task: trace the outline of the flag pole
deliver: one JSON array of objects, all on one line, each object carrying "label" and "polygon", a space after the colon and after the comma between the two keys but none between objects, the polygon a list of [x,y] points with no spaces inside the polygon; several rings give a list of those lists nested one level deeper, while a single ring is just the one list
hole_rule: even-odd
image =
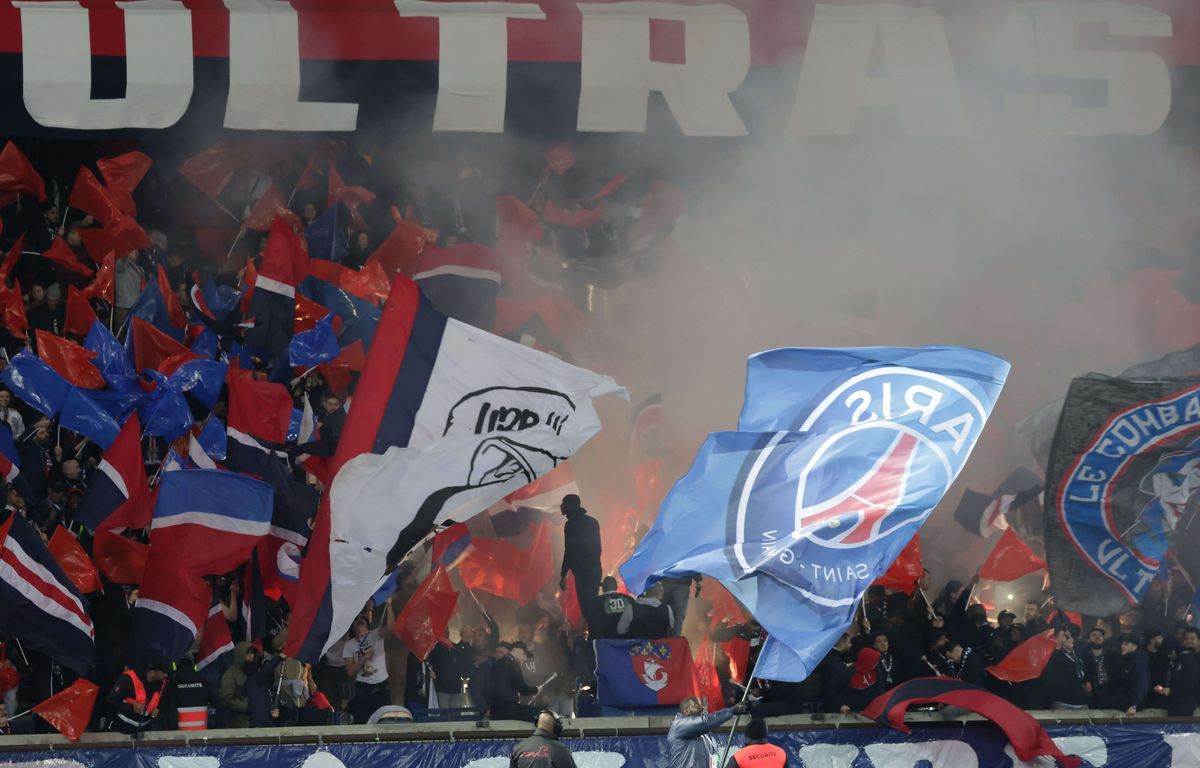
[{"label": "flag pole", "polygon": [[21,654],[22,658],[27,666],[31,666],[21,643],[19,638],[13,637]]},{"label": "flag pole", "polygon": [[14,720],[28,714],[32,712],[32,707],[18,714],[14,715],[8,717],[7,720],[10,721]]},{"label": "flag pole", "polygon": [[[719,768],[725,766],[731,747],[733,738],[742,715],[740,713],[735,715],[720,761],[716,764]],[[760,651],[758,656],[748,678],[747,679],[742,698],[739,704],[745,704],[749,695],[758,665],[761,660],[764,648],[760,646]]]}]

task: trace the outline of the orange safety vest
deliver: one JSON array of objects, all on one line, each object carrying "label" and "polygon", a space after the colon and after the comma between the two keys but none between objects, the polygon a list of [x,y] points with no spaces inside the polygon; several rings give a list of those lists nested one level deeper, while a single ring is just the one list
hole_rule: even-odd
[{"label": "orange safety vest", "polygon": [[780,747],[770,744],[750,744],[738,750],[734,755],[734,759],[739,768],[781,768],[787,763],[786,754]]},{"label": "orange safety vest", "polygon": [[207,730],[207,719],[208,711],[207,707],[179,707],[177,710],[179,730]]},{"label": "orange safety vest", "polygon": [[144,705],[145,716],[149,717],[150,713],[158,709],[160,701],[165,685],[165,679],[160,686],[159,690],[154,693],[147,704],[145,685],[135,671],[128,669],[123,674],[129,677],[132,683],[134,690],[134,697],[128,697],[124,699],[124,703],[131,704],[139,703]]}]

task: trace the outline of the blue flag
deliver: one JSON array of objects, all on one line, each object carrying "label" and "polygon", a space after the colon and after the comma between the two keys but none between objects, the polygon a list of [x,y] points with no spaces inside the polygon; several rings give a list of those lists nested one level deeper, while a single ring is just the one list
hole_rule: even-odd
[{"label": "blue flag", "polygon": [[192,351],[201,356],[210,360],[218,359],[219,347],[217,334],[210,328],[206,326],[200,333],[190,347]]},{"label": "blue flag", "polygon": [[136,382],[137,375],[127,351],[103,323],[95,320],[84,342],[84,347],[97,355],[92,362],[100,371],[109,389],[125,392],[141,391]]},{"label": "blue flag", "polygon": [[[142,402],[139,412],[143,426],[143,434],[162,437],[169,442],[175,440],[195,423],[189,407],[183,394],[168,385],[165,378],[159,374],[154,377],[158,382],[158,387]],[[147,368],[147,373],[158,373]]]},{"label": "blue flag", "polygon": [[178,392],[189,392],[207,408],[211,409],[215,406],[225,382],[228,364],[209,360],[191,360],[182,364],[167,380],[167,386]]},{"label": "blue flag", "polygon": [[381,319],[381,311],[378,306],[351,294],[327,282],[308,275],[300,284],[300,294],[327,308],[342,319],[343,323],[340,341],[343,346],[348,346],[356,340],[362,340],[365,351],[369,351],[376,327]]},{"label": "blue flag", "polygon": [[343,228],[339,226],[338,217],[338,205],[331,205],[306,228],[304,233],[309,255],[313,258],[337,262],[341,263],[349,252],[349,244]]},{"label": "blue flag", "polygon": [[23,350],[12,358],[0,377],[6,387],[17,397],[36,410],[49,417],[56,415],[61,408],[71,385],[47,364],[27,350]]},{"label": "blue flag", "polygon": [[332,360],[340,354],[341,348],[332,326],[334,314],[330,313],[318,321],[313,329],[296,334],[292,338],[288,347],[289,364],[294,367],[308,367]]},{"label": "blue flag", "polygon": [[227,437],[225,425],[215,415],[211,415],[205,422],[197,441],[206,454],[216,461],[226,461]]},{"label": "blue flag", "polygon": [[122,326],[126,331],[128,337],[132,338],[131,327],[133,317],[138,317],[154,326],[161,331],[177,341],[183,342],[184,338],[184,331],[171,323],[164,299],[159,289],[157,280],[148,280],[145,287],[131,308]]},{"label": "blue flag", "polygon": [[1007,375],[1009,364],[991,354],[960,348],[872,349],[781,349],[758,354],[749,360],[747,391],[738,432],[714,433],[706,440],[688,474],[670,491],[652,528],[620,573],[635,593],[660,578],[701,573],[719,579],[770,633],[755,674],[772,680],[804,680],[848,626],[866,588],[888,568],[955,479],[979,437]]},{"label": "blue flag", "polygon": [[61,426],[90,438],[106,449],[120,432],[116,420],[91,397],[72,385],[45,363],[26,350],[14,356],[0,378],[12,393],[49,418],[58,417]]},{"label": "blue flag", "polygon": [[59,424],[64,428],[85,436],[91,439],[103,449],[107,449],[117,437],[120,427],[114,418],[91,397],[75,387],[70,387],[59,413]]}]

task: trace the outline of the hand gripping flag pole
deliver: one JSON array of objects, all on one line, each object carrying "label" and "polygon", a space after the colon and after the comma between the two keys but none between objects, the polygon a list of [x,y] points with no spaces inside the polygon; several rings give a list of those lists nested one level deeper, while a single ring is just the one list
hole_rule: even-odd
[{"label": "hand gripping flag pole", "polygon": [[[717,765],[723,767],[726,763],[731,747],[733,739],[742,714],[737,713],[734,718],[721,758]],[[739,704],[743,704],[747,701],[758,666],[758,662],[762,659],[762,652],[755,660],[755,664],[747,679],[742,698]]]}]

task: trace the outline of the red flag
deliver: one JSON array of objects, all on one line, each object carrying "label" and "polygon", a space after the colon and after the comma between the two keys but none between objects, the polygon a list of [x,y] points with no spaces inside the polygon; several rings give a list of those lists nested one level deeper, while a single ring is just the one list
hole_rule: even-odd
[{"label": "red flag", "polygon": [[620,189],[626,183],[626,177],[622,174],[618,174],[601,188],[601,189],[588,200],[594,202],[607,198]]},{"label": "red flag", "polygon": [[[349,387],[352,381],[352,375],[350,370],[346,368],[331,366],[327,364],[319,364],[317,370],[318,372],[325,381],[329,389],[335,394],[344,395],[348,392]],[[315,475],[319,475],[319,472],[311,472]]]},{"label": "red flag", "polygon": [[543,211],[543,218],[546,224],[587,230],[599,223],[605,212],[606,202],[602,201],[592,208],[579,207],[569,211],[552,202],[547,202]]},{"label": "red flag", "polygon": [[93,555],[96,564],[105,577],[115,584],[136,585],[141,583],[149,553],[149,546],[138,542],[107,529],[100,529],[96,531],[93,543]]},{"label": "red flag", "polygon": [[256,380],[247,371],[231,370],[228,377],[228,428],[244,433],[264,442],[281,444],[286,443],[293,402],[285,385]]},{"label": "red flag", "polygon": [[1080,613],[1069,611],[1063,611],[1059,609],[1055,609],[1047,618],[1047,623],[1053,627],[1057,627],[1068,623],[1073,624],[1079,628],[1083,627],[1082,617]]},{"label": "red flag", "polygon": [[575,586],[574,572],[568,572],[565,589],[561,590],[559,597],[559,606],[568,625],[576,632],[582,632],[584,625],[584,619]]},{"label": "red flag", "polygon": [[506,541],[498,539],[473,539],[473,548],[458,566],[465,585],[471,589],[478,589],[499,596],[517,600],[522,605],[528,605],[552,578],[554,569],[547,522],[541,521],[529,549],[523,550]]},{"label": "red flag", "polygon": [[153,163],[153,159],[138,151],[132,151],[110,158],[104,158],[97,160],[96,164],[104,178],[107,189],[118,189],[132,192],[141,182]]},{"label": "red flag", "polygon": [[980,578],[998,581],[1012,581],[1047,567],[1045,561],[1035,555],[1011,528],[1006,529],[981,568],[979,574]]},{"label": "red flag", "polygon": [[97,317],[88,300],[86,293],[81,291],[72,285],[68,287],[68,291],[65,322],[64,327],[65,333],[83,337],[87,336]]},{"label": "red flag", "polygon": [[336,262],[323,259],[316,259],[310,258],[306,267],[307,275],[340,287],[341,283],[352,270]]},{"label": "red flag", "polygon": [[[312,330],[321,319],[330,314],[330,310],[322,305],[297,293],[294,311],[294,332],[298,334],[305,331]],[[336,334],[342,324],[341,319],[335,315],[333,319],[333,328]]]},{"label": "red flag", "polygon": [[243,290],[241,299],[239,303],[239,311],[244,315],[248,314],[250,309],[250,302],[253,295],[255,285],[257,281],[257,270],[252,259],[247,256],[242,280],[243,284]]},{"label": "red flag", "polygon": [[551,147],[545,151],[545,155],[547,163],[547,167],[558,175],[563,175],[575,165],[576,160],[569,145],[565,144],[560,144]]},{"label": "red flag", "polygon": [[350,212],[351,219],[354,226],[361,230],[367,228],[358,210],[363,205],[372,203],[376,198],[374,193],[363,187],[346,185],[337,170],[335,161],[331,160],[328,190],[328,206],[340,202],[344,204]]},{"label": "red flag", "polygon": [[116,245],[111,236],[104,228],[77,228],[80,237],[88,253],[97,264],[101,263],[106,259],[108,254],[116,252]]},{"label": "red flag", "polygon": [[[141,443],[141,427],[137,414],[133,412],[122,426],[116,438],[104,453],[95,481],[90,484],[77,516],[87,522],[89,528],[100,529],[126,528],[141,529],[149,526],[153,510],[153,498],[146,478]],[[103,572],[108,573],[100,559],[100,550],[93,548],[94,558]]]},{"label": "red flag", "polygon": [[390,291],[390,282],[380,262],[369,260],[362,270],[356,271],[351,270],[341,280],[339,287],[351,294],[368,301],[379,302],[386,300]]},{"label": "red flag", "polygon": [[81,677],[60,692],[32,708],[32,712],[43,719],[72,742],[78,741],[90,721],[99,689],[95,684]]},{"label": "red flag", "polygon": [[15,201],[15,195],[26,194],[34,196],[38,202],[44,202],[47,198],[42,177],[37,172],[27,158],[12,141],[8,141],[0,153],[0,192],[6,193],[0,196],[0,205],[8,205]]},{"label": "red flag", "polygon": [[349,371],[362,371],[365,364],[365,350],[361,339],[357,339],[349,345],[343,348],[337,357],[322,366],[324,367],[343,368]]},{"label": "red flag", "polygon": [[428,242],[425,228],[398,218],[393,229],[386,240],[369,256],[368,263],[378,262],[389,279],[401,274],[410,277],[415,274],[423,251]]},{"label": "red flag", "polygon": [[124,216],[95,176],[88,167],[81,167],[71,191],[68,205],[72,208],[82,210],[90,214],[106,227]]},{"label": "red flag", "polygon": [[982,716],[1000,727],[1008,738],[1018,759],[1031,763],[1040,755],[1052,756],[1067,768],[1079,768],[1082,760],[1064,755],[1037,721],[1031,715],[1002,698],[983,689],[957,679],[941,677],[924,677],[905,682],[880,695],[862,711],[862,715],[907,733],[912,731],[904,721],[905,714],[909,707],[916,704],[939,703],[964,708]]},{"label": "red flag", "polygon": [[28,326],[20,284],[17,282],[13,288],[6,288],[0,280],[0,322],[7,331],[17,338],[23,340],[27,339]]},{"label": "red flag", "polygon": [[239,170],[246,166],[245,158],[234,147],[229,141],[206,149],[186,160],[179,168],[179,172],[184,176],[206,195],[215,201],[225,187]]},{"label": "red flag", "polygon": [[516,333],[535,317],[539,317],[549,333],[556,339],[565,341],[579,337],[587,331],[590,324],[589,317],[563,295],[554,293],[544,293],[534,297],[525,299],[510,299],[500,298],[496,300],[497,310],[493,334],[507,336]]},{"label": "red flag", "polygon": [[95,566],[75,537],[62,525],[56,527],[48,543],[48,549],[69,579],[84,594],[100,591],[102,586]]},{"label": "red flag", "polygon": [[42,257],[67,270],[81,275],[90,276],[95,273],[93,269],[81,263],[62,237],[55,236],[49,249],[43,253]]},{"label": "red flag", "polygon": [[923,575],[924,569],[921,553],[920,533],[914,536],[883,575],[874,582],[875,584],[912,595],[917,587],[917,583]]},{"label": "red flag", "polygon": [[[177,360],[175,367],[191,359],[199,359],[199,355],[168,336],[151,324],[135,316],[132,320],[132,326],[135,368],[139,373],[147,368],[162,370],[164,361],[173,358]],[[167,375],[171,374],[163,371]]]},{"label": "red flag", "polygon": [[722,649],[728,658],[730,678],[738,683],[745,683],[750,670],[749,663],[749,656],[751,648],[749,640],[739,637],[735,637],[721,644]]},{"label": "red flag", "polygon": [[170,282],[164,267],[160,264],[157,268],[157,284],[166,308],[168,318],[171,324],[180,329],[186,328],[187,321],[178,296]]},{"label": "red flag", "polygon": [[318,144],[310,156],[295,186],[297,190],[308,190],[317,186],[319,177],[323,175],[323,169],[327,168],[333,161],[336,147],[332,141],[326,141]]},{"label": "red flag", "polygon": [[[100,266],[92,283],[83,289],[82,294],[87,299],[97,298],[112,304],[114,300],[115,254],[113,250],[109,250],[100,262]],[[68,317],[70,312],[70,307],[68,303]]]},{"label": "red flag", "polygon": [[422,661],[426,660],[436,644],[445,637],[450,619],[456,608],[459,595],[453,588],[446,572],[442,566],[438,566],[421,584],[405,604],[393,626],[395,633],[404,643],[407,648]]},{"label": "red flag", "polygon": [[24,233],[22,233],[6,255],[2,265],[0,265],[0,282],[6,282],[11,275],[21,257],[24,245]]},{"label": "red flag", "polygon": [[701,648],[695,659],[695,671],[699,695],[707,699],[707,708],[709,712],[714,712],[724,708],[724,696],[717,670],[715,660],[715,642],[706,639],[701,642]]},{"label": "red flag", "polygon": [[114,250],[124,256],[130,252],[151,247],[151,243],[147,235],[140,225],[132,217],[122,216],[110,225],[104,228],[105,234],[111,238],[114,244]]},{"label": "red flag", "polygon": [[310,260],[302,240],[283,219],[276,218],[272,225],[260,264],[256,273],[256,284],[264,278],[289,287],[294,290],[308,273]]},{"label": "red flag", "polygon": [[987,667],[987,671],[996,678],[1010,682],[1024,682],[1038,678],[1042,673],[1056,647],[1055,630],[1051,629],[1030,637],[1011,651],[1000,663]]},{"label": "red flag", "polygon": [[105,382],[100,372],[91,362],[97,354],[74,343],[48,332],[38,329],[36,333],[38,356],[65,379],[74,386],[87,389],[98,389],[105,387]]},{"label": "red flag", "polygon": [[499,238],[512,237],[524,242],[533,242],[541,240],[543,236],[543,229],[542,224],[536,213],[527,205],[516,197],[508,195],[501,195],[496,198],[496,212],[499,231]]},{"label": "red flag", "polygon": [[710,627],[715,627],[723,621],[732,624],[740,624],[746,622],[748,615],[737,600],[716,580],[705,580],[702,589],[702,596],[711,603]]},{"label": "red flag", "polygon": [[273,182],[253,206],[246,220],[245,225],[247,229],[263,232],[271,230],[276,218],[282,218],[291,225],[299,225],[299,218],[288,207],[282,195]]}]

